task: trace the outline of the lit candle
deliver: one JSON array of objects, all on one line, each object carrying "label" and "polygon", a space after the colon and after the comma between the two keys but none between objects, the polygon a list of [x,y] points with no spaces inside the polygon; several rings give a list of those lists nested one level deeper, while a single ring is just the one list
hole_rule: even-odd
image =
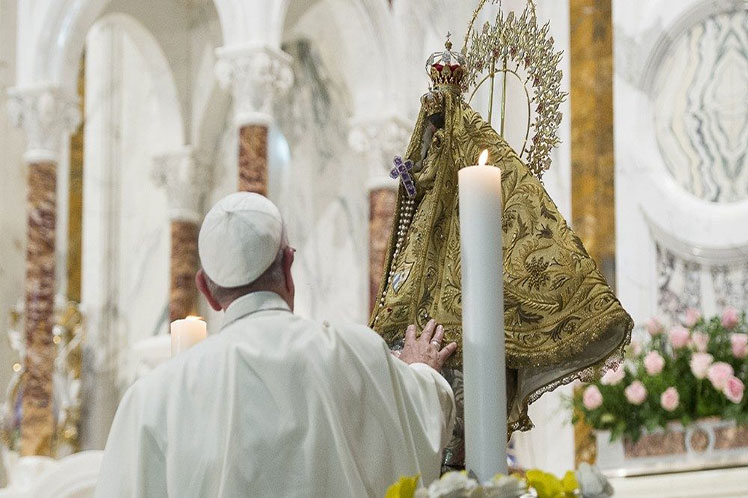
[{"label": "lit candle", "polygon": [[172,357],[186,350],[207,337],[207,323],[199,317],[193,316],[189,316],[184,319],[176,320],[172,322],[170,327],[171,333],[171,353]]},{"label": "lit candle", "polygon": [[482,482],[490,479],[497,473],[507,474],[506,441],[507,427],[505,351],[503,302],[501,172],[499,168],[486,165],[488,151],[482,151],[478,166],[465,167],[458,172],[460,233],[461,245],[464,405],[466,468],[473,471]]}]

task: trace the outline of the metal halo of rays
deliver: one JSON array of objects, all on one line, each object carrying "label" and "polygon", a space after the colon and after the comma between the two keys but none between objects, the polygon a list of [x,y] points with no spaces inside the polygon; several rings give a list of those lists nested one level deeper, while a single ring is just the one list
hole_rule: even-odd
[{"label": "metal halo of rays", "polygon": [[[549,34],[550,23],[538,27],[534,1],[529,0],[522,14],[518,18],[513,11],[505,16],[499,0],[481,0],[470,23],[462,50],[466,59],[467,73],[464,79],[464,89],[473,88],[468,101],[472,99],[479,87],[487,82],[491,85],[488,122],[491,123],[495,81],[498,74],[503,76],[500,134],[504,135],[507,77],[511,75],[521,82],[527,98],[528,120],[524,142],[519,154],[533,174],[540,180],[551,164],[550,154],[552,149],[559,145],[558,130],[562,117],[559,107],[567,99],[568,93],[561,91],[562,71],[558,68],[563,52],[554,50],[554,39]],[[480,31],[473,29],[480,10],[489,2],[499,5],[499,11],[493,24],[486,22]],[[521,69],[527,74],[524,78],[519,74]],[[535,120],[531,119],[535,110]]]}]

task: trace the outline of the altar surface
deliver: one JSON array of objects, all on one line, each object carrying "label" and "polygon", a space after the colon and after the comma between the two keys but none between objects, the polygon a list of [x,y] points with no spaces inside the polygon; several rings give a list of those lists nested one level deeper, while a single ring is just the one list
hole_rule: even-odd
[{"label": "altar surface", "polygon": [[742,467],[666,474],[610,478],[610,481],[615,490],[615,498],[727,498],[748,496],[748,467]]}]

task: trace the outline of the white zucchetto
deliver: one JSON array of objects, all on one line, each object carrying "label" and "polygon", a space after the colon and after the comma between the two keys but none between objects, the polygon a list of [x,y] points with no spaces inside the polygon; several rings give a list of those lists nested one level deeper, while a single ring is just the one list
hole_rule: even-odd
[{"label": "white zucchetto", "polygon": [[251,283],[264,273],[274,261],[280,248],[282,236],[283,224],[279,210],[270,200],[260,194],[245,192],[238,192],[226,196],[213,206],[204,219],[199,235],[198,245],[199,255],[203,270],[211,280],[219,286],[229,288],[242,286]]}]

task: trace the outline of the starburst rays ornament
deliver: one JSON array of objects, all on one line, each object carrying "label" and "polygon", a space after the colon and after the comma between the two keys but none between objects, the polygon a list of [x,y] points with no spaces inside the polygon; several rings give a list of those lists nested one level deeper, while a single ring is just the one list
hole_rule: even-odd
[{"label": "starburst rays ornament", "polygon": [[[501,104],[502,114],[500,134],[504,134],[504,112],[506,104],[506,80],[508,75],[514,75],[522,84],[527,98],[528,120],[524,142],[519,153],[533,174],[540,179],[551,163],[550,155],[552,148],[559,145],[558,130],[562,117],[560,106],[569,94],[561,90],[562,71],[558,67],[562,57],[562,51],[555,51],[553,37],[549,35],[549,22],[539,27],[533,0],[529,0],[525,9],[518,18],[513,11],[505,16],[499,0],[481,0],[470,23],[462,50],[465,57],[467,72],[462,84],[465,91],[472,88],[471,99],[479,87],[486,83],[491,85],[488,122],[491,122],[495,80],[498,74],[503,77],[502,98]],[[479,13],[488,2],[499,5],[499,11],[493,23],[486,22],[480,30],[473,29]]]}]

